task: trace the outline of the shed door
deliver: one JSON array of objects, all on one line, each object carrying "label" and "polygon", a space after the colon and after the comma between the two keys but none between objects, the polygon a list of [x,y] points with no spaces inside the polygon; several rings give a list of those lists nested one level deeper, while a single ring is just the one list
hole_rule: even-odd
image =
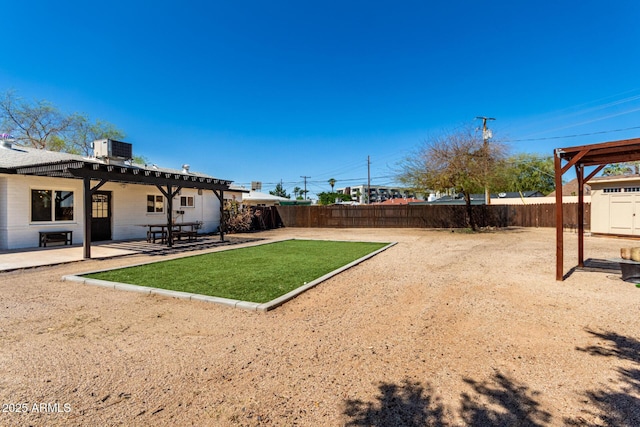
[{"label": "shed door", "polygon": [[91,232],[91,241],[96,241],[111,240],[111,192],[103,191],[96,191],[92,196],[92,209]]},{"label": "shed door", "polygon": [[610,201],[610,232],[614,234],[622,234],[631,235],[640,234],[640,228],[635,220],[636,216],[636,206],[638,203],[638,195],[626,193],[620,194],[612,194]]}]

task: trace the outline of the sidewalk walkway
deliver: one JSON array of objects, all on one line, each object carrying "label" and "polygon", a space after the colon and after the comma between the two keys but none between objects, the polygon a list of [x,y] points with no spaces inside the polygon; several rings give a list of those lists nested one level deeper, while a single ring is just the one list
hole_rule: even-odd
[{"label": "sidewalk walkway", "polygon": [[[175,242],[172,248],[156,243],[149,243],[144,240],[118,241],[110,241],[93,243],[91,247],[91,258],[95,259],[116,257],[137,254],[165,255],[210,248],[224,245],[237,244],[256,239],[251,239],[225,236],[225,241],[221,242],[218,236],[213,236],[201,236],[197,242]],[[0,271],[8,271],[18,269],[52,265],[83,260],[84,252],[82,245],[73,245],[71,246],[56,246],[44,248],[33,248],[5,251],[0,251]]]}]

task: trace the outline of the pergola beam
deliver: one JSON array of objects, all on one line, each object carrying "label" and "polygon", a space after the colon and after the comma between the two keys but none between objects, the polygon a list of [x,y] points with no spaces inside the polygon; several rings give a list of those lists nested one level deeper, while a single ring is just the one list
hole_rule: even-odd
[{"label": "pergola beam", "polygon": [[573,157],[572,157],[568,163],[568,164],[561,168],[561,173],[562,175],[568,171],[571,167],[577,164],[582,157],[588,153],[588,150],[582,150]]}]

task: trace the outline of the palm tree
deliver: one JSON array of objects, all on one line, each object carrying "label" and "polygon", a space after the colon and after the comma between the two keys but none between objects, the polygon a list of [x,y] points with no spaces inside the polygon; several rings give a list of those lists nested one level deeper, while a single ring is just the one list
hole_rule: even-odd
[{"label": "palm tree", "polygon": [[301,194],[302,190],[301,188],[296,186],[296,188],[295,186],[293,190],[295,197],[296,195],[296,199],[298,199],[298,195]]},{"label": "palm tree", "polygon": [[336,181],[334,178],[330,178],[328,181],[328,183],[329,183],[331,187],[331,191],[332,193],[334,192],[334,188]]}]

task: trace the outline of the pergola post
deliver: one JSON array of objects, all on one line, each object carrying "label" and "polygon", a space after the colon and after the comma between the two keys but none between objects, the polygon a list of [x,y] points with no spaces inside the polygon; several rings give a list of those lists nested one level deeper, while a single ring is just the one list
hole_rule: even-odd
[{"label": "pergola post", "polygon": [[95,187],[91,188],[91,178],[87,176],[83,178],[83,189],[84,207],[83,211],[84,217],[84,224],[83,255],[84,259],[91,259],[92,216],[92,197],[95,192],[107,182],[105,179],[101,180]]},{"label": "pergola post", "polygon": [[578,267],[584,267],[584,167],[581,165],[575,165],[576,173],[578,184],[578,208],[577,217],[578,225],[577,223],[578,237]]},{"label": "pergola post", "polygon": [[91,181],[90,177],[83,177],[83,189],[84,207],[83,211],[84,217],[84,230],[83,249],[84,259],[91,259],[91,240],[92,218],[92,200]]},{"label": "pergola post", "polygon": [[220,224],[219,228],[220,232],[220,241],[224,243],[224,232],[226,224],[225,225],[224,210],[224,203],[223,190],[215,191],[217,190],[212,190],[218,199],[220,204]]},{"label": "pergola post", "polygon": [[167,237],[168,247],[172,248],[173,242],[173,216],[172,218],[173,210],[173,205],[172,186],[170,183],[167,187],[167,196],[166,194],[167,202]]},{"label": "pergola post", "polygon": [[559,150],[554,151],[555,182],[556,192],[556,252],[556,280],[560,281],[563,280],[563,217],[562,170],[561,159]]},{"label": "pergola post", "polygon": [[175,191],[172,191],[173,187],[170,183],[166,185],[166,191],[161,185],[155,185],[161,192],[167,200],[167,235],[168,247],[172,247],[173,243],[173,198],[181,191],[182,187],[180,186],[176,187]]}]

